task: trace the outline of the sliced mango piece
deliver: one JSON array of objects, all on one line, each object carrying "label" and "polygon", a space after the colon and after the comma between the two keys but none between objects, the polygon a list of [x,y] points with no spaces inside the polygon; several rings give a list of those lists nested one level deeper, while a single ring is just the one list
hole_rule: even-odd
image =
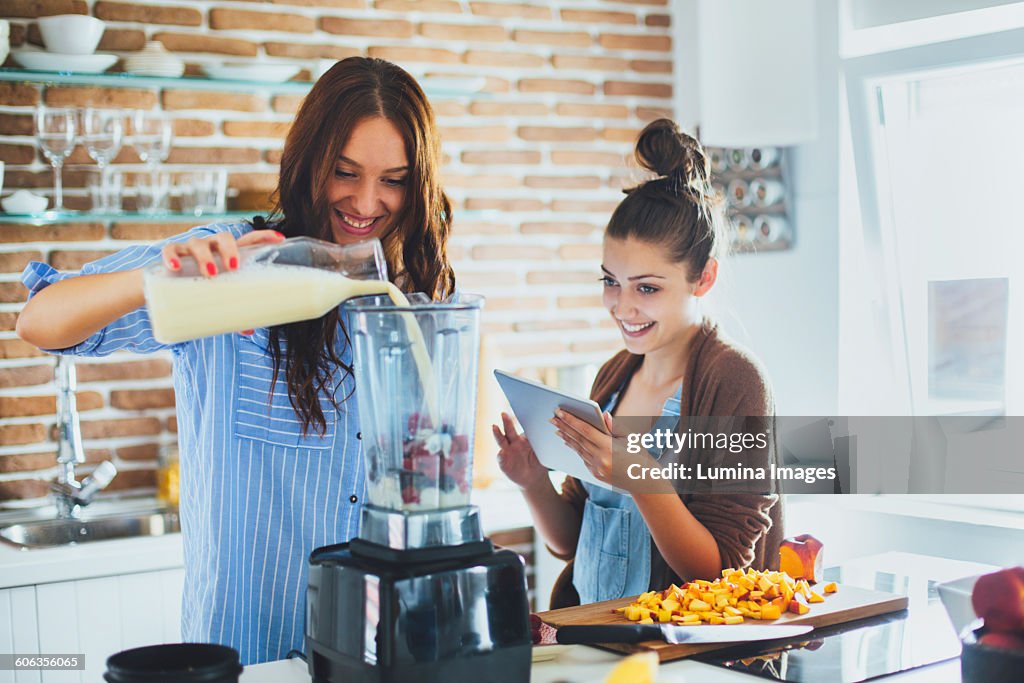
[{"label": "sliced mango piece", "polygon": [[659,661],[658,655],[653,652],[644,652],[631,655],[619,662],[611,671],[605,680],[605,683],[655,683]]}]

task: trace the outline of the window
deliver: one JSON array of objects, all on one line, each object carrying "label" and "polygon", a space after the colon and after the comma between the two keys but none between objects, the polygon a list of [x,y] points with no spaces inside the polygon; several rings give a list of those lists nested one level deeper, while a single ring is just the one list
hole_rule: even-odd
[{"label": "window", "polygon": [[[847,338],[839,359],[848,383],[841,409],[852,414],[1024,416],[1024,363],[1011,350],[1024,346],[1024,214],[1017,209],[1024,190],[1024,37],[1020,29],[850,59],[844,65],[854,175],[843,191],[855,191],[859,213],[855,226],[846,216],[844,228],[856,228],[857,239],[845,234],[841,242],[840,325]],[[936,502],[1024,510],[1023,496],[993,494],[1020,491],[1024,485],[1024,464],[1019,456],[987,447],[1002,421],[990,420],[991,427],[956,436],[962,454],[965,444],[977,463],[950,462],[936,474],[948,491],[957,491],[957,468],[984,467],[990,496],[941,496]]]}]

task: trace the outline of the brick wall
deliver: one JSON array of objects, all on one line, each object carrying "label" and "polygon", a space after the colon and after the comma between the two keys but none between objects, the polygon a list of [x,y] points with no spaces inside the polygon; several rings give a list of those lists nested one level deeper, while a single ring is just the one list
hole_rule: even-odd
[{"label": "brick wall", "polygon": [[[667,0],[564,0],[527,2],[444,0],[276,0],[269,2],[58,0],[3,0],[0,17],[11,20],[11,45],[41,44],[36,16],[87,12],[108,22],[99,50],[127,56],[155,38],[183,58],[194,75],[202,64],[236,61],[302,64],[306,80],[322,62],[359,54],[394,60],[418,77],[454,75],[486,76],[486,87],[480,95],[432,98],[444,136],[445,186],[457,205],[452,254],[461,287],[488,295],[484,326],[503,356],[502,366],[517,369],[599,362],[619,347],[618,335],[601,307],[597,281],[601,231],[625,184],[637,178],[625,161],[639,128],[649,119],[672,112],[670,9]],[[302,96],[261,92],[199,92],[184,87],[115,89],[0,83],[0,157],[7,165],[4,193],[23,186],[49,194],[53,176],[32,141],[32,107],[38,103],[162,109],[174,116],[176,140],[167,164],[172,173],[212,164],[228,168],[233,208],[259,211],[275,181],[282,141]],[[17,277],[27,260],[43,260],[65,270],[127,245],[180,232],[192,223],[97,222],[84,218],[79,222],[42,226],[0,223],[0,502],[35,505],[54,474],[52,359],[17,339],[12,330],[26,294]],[[173,440],[174,418],[169,356],[136,357],[128,354],[79,362],[79,404],[90,462],[112,458],[122,471],[113,487],[152,488],[157,447]],[[78,148],[65,169],[66,205],[87,208],[83,177],[90,159]],[[127,145],[114,162],[125,171],[142,170],[137,154]]]}]

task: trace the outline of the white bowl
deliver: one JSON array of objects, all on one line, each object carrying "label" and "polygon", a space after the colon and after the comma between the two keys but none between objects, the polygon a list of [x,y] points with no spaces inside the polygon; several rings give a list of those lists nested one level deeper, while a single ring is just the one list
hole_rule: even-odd
[{"label": "white bowl", "polygon": [[102,53],[83,55],[52,53],[31,49],[23,48],[12,50],[12,57],[20,64],[28,69],[40,71],[72,72],[92,74],[101,73],[116,63],[118,56],[113,54]]},{"label": "white bowl", "polygon": [[44,212],[48,204],[48,198],[44,196],[35,194],[27,190],[22,189],[14,192],[9,196],[1,200],[0,202],[5,212],[12,214],[32,214]]},{"label": "white bowl", "polygon": [[203,70],[208,76],[215,79],[263,82],[284,82],[296,75],[300,70],[299,66],[284,64],[245,63],[247,64],[240,64],[204,65]]},{"label": "white bowl", "polygon": [[938,584],[937,588],[941,602],[946,610],[955,629],[958,634],[962,632],[965,626],[977,618],[972,605],[971,598],[974,586],[981,574]]},{"label": "white bowl", "polygon": [[104,32],[105,25],[103,21],[91,16],[79,14],[65,14],[38,18],[37,23],[39,27],[43,42],[49,52],[64,54],[85,55],[93,54]]}]

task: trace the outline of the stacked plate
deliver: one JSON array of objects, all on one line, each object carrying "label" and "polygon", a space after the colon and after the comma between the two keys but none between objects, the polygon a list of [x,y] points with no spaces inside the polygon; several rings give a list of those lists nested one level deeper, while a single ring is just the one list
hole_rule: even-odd
[{"label": "stacked plate", "polygon": [[168,52],[160,41],[148,41],[143,50],[127,58],[124,65],[127,72],[138,75],[176,78],[183,74],[185,67],[184,61]]},{"label": "stacked plate", "polygon": [[22,66],[30,70],[43,71],[72,72],[92,74],[101,73],[114,64],[118,58],[116,54],[98,53],[86,55],[57,53],[28,48],[19,48],[11,51],[12,57]]},{"label": "stacked plate", "polygon": [[227,63],[218,65],[203,65],[203,70],[211,78],[225,80],[271,82],[284,82],[295,76],[300,70],[299,66],[284,64],[252,63]]}]

